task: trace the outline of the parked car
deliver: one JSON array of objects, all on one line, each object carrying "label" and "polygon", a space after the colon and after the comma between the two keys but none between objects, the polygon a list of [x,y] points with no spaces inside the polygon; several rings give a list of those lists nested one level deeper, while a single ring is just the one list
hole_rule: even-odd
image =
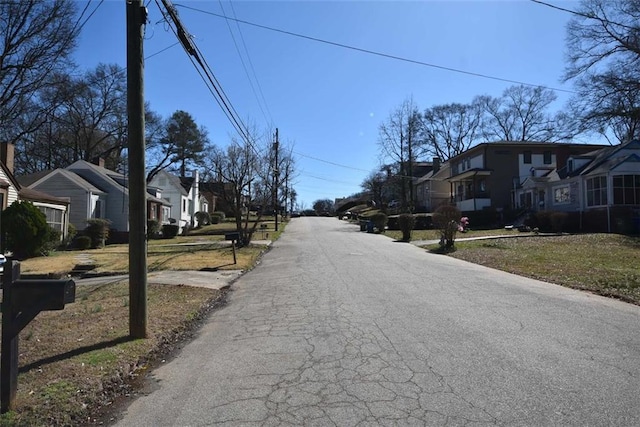
[{"label": "parked car", "polygon": [[3,269],[4,265],[6,262],[6,257],[2,254],[0,254],[0,273],[3,273]]}]

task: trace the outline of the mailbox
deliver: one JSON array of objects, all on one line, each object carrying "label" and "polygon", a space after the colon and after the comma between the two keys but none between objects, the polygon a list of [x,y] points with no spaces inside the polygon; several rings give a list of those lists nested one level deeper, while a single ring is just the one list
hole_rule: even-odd
[{"label": "mailbox", "polygon": [[18,357],[19,353],[18,344],[19,334],[41,311],[56,310],[64,310],[65,304],[74,302],[76,286],[74,281],[70,279],[56,280],[13,280],[20,277],[20,263],[13,260],[4,265],[3,278],[3,298],[0,306],[2,310],[2,319],[0,354],[0,413],[6,413],[11,409],[16,396],[18,372]]},{"label": "mailbox", "polygon": [[226,233],[225,236],[225,240],[235,241],[239,241],[239,233],[237,232],[234,232],[230,233]]},{"label": "mailbox", "polygon": [[52,280],[34,280],[20,279],[13,282],[12,287],[12,304],[14,308],[19,310],[33,304],[35,300],[41,303],[42,310],[63,310],[66,303],[73,303],[75,300],[75,283],[72,279]]}]

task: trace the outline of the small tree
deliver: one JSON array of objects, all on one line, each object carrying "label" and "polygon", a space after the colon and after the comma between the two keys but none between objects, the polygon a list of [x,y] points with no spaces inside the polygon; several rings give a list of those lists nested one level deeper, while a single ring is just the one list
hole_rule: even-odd
[{"label": "small tree", "polygon": [[402,232],[402,241],[409,242],[411,239],[411,233],[415,225],[415,219],[414,215],[405,213],[400,215],[398,219],[398,223],[399,227]]},{"label": "small tree", "polygon": [[1,227],[4,232],[4,238],[5,248],[13,252],[14,257],[18,259],[23,259],[40,255],[50,239],[51,230],[46,221],[46,216],[36,207],[32,203],[16,201],[10,206],[2,212],[2,222]]},{"label": "small tree", "polygon": [[444,251],[453,251],[456,234],[458,230],[461,213],[457,207],[449,205],[442,205],[434,212],[433,221],[435,225],[440,231],[441,238],[440,241],[440,248]]}]

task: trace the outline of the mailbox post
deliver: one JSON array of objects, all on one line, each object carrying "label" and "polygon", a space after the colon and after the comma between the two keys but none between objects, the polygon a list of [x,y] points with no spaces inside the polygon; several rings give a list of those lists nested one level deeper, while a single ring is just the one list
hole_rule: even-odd
[{"label": "mailbox post", "polygon": [[225,236],[225,240],[229,240],[231,241],[233,254],[234,264],[237,264],[235,242],[240,240],[239,239],[239,233],[237,232],[234,232],[230,233],[226,233]]},{"label": "mailbox post", "polygon": [[2,327],[0,369],[0,413],[5,413],[10,410],[14,401],[17,387],[18,363],[18,340],[20,331],[42,311],[55,310],[62,310],[67,303],[75,302],[75,283],[72,279],[54,280],[20,280],[20,264],[16,261],[5,262],[2,284],[3,290],[2,307]]}]

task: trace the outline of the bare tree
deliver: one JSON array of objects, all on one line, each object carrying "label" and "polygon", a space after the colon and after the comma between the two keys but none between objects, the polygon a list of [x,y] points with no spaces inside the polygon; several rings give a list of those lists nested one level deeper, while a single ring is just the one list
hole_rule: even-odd
[{"label": "bare tree", "polygon": [[559,131],[556,127],[553,116],[547,112],[550,105],[556,100],[557,96],[553,90],[542,87],[534,87],[522,85],[508,87],[498,99],[487,95],[475,98],[474,103],[479,104],[487,116],[483,126],[483,132],[485,140],[524,141],[550,141],[555,140]]},{"label": "bare tree", "polygon": [[568,24],[567,31],[568,63],[565,74],[565,80],[573,80],[578,93],[572,100],[573,108],[579,118],[582,131],[599,133],[611,141],[612,137],[621,142],[640,137],[640,54],[640,28],[637,23],[640,18],[640,3],[634,0],[584,0],[581,4],[576,16]]},{"label": "bare tree", "polygon": [[8,0],[0,3],[0,137],[6,142],[16,142],[26,134],[32,132],[44,124],[43,115],[33,113],[40,105],[35,102],[38,92],[51,83],[50,75],[68,68],[78,32],[74,23],[75,3],[63,0]]},{"label": "bare tree", "polygon": [[413,165],[418,158],[425,154],[425,145],[421,137],[422,120],[417,107],[412,99],[408,99],[390,113],[389,118],[379,126],[379,141],[382,157],[398,164],[400,168],[401,186],[401,204],[403,210],[412,210],[414,205],[414,198],[412,181],[413,177]]},{"label": "bare tree", "polygon": [[637,67],[640,56],[640,28],[638,24],[640,17],[640,3],[635,0],[583,0],[577,12],[567,26],[567,41],[568,63],[565,74],[565,79],[569,80],[613,62],[630,70]]},{"label": "bare tree", "polygon": [[367,192],[371,193],[372,199],[378,206],[382,206],[383,202],[385,202],[384,197],[384,190],[388,183],[388,178],[387,174],[383,171],[378,170],[370,173],[363,181],[361,185],[362,189]]},{"label": "bare tree", "polygon": [[465,151],[477,143],[480,136],[483,112],[480,104],[462,104],[455,103],[435,106],[426,110],[423,115],[423,137],[432,155],[445,161]]},{"label": "bare tree", "polygon": [[[231,142],[225,149],[215,147],[206,153],[204,161],[207,175],[214,177],[220,184],[221,192],[220,196],[230,208],[235,219],[236,227],[240,237],[240,245],[249,245],[262,214],[258,209],[258,218],[250,224],[249,218],[251,206],[265,206],[269,204],[271,199],[271,165],[269,161],[270,156],[269,149],[259,150],[257,146],[259,140],[243,141],[233,138]],[[248,132],[252,137],[256,132]]]}]

